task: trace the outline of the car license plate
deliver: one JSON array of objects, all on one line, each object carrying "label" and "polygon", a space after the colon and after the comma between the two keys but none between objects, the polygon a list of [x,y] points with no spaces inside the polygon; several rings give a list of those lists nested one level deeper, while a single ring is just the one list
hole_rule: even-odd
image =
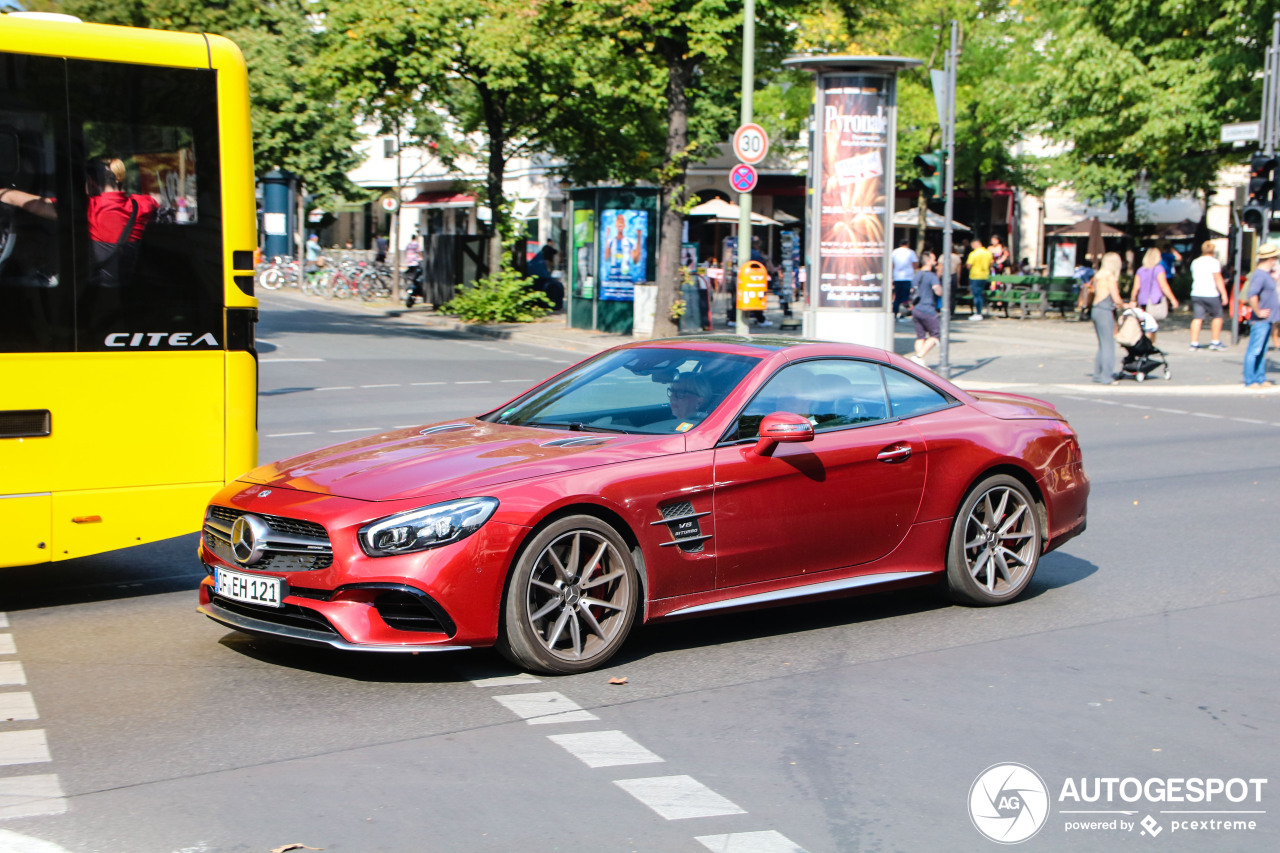
[{"label": "car license plate", "polygon": [[218,568],[215,573],[215,590],[218,595],[234,600],[246,603],[274,607],[282,607],[284,581],[279,578],[244,574]]}]

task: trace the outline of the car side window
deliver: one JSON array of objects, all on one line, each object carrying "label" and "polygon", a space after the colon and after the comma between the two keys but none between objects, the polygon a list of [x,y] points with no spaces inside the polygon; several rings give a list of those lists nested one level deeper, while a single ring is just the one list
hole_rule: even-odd
[{"label": "car side window", "polygon": [[950,398],[923,382],[896,369],[886,367],[883,372],[892,406],[892,413],[895,418],[908,418],[947,407],[951,402]]},{"label": "car side window", "polygon": [[819,359],[786,366],[768,381],[738,417],[737,439],[756,438],[761,418],[774,412],[785,411],[806,417],[820,431],[883,420],[890,415],[878,364],[850,359]]}]

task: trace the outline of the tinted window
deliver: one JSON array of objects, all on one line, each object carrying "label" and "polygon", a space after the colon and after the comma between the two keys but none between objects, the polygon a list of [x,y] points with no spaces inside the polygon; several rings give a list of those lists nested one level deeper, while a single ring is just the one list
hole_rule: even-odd
[{"label": "tinted window", "polygon": [[59,59],[0,54],[0,188],[0,257],[0,352],[65,351],[74,347],[74,288],[69,269],[71,183],[67,169],[65,116],[59,106],[65,102],[65,63]]},{"label": "tinted window", "polygon": [[833,429],[882,420],[888,417],[888,407],[878,365],[868,362],[844,359],[825,359],[802,362],[784,367],[768,381],[739,417],[737,439],[756,437],[761,418],[778,410],[806,416],[817,430]]},{"label": "tinted window", "polygon": [[949,405],[952,400],[937,390],[911,376],[892,368],[884,368],[885,381],[892,404],[892,415],[897,418],[906,418],[943,408]]},{"label": "tinted window", "polygon": [[221,348],[223,290],[220,185],[215,72],[0,54],[0,188],[0,240],[0,352]]}]

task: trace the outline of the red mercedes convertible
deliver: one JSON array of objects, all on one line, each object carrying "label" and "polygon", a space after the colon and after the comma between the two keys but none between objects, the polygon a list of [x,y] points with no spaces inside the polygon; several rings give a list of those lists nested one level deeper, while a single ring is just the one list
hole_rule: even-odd
[{"label": "red mercedes convertible", "polygon": [[1040,556],[1085,530],[1088,487],[1077,436],[1061,414],[1047,403],[1015,394],[966,392],[885,350],[785,338],[709,336],[628,344],[586,359],[487,414],[368,437],[259,467],[216,494],[205,517],[199,554],[209,572],[199,591],[201,613],[237,631],[347,650],[422,652],[494,645],[518,666],[545,673],[573,673],[599,667],[616,652],[636,623],[919,584],[941,584],[954,600],[972,605],[998,605],[1016,599],[1030,583]]}]

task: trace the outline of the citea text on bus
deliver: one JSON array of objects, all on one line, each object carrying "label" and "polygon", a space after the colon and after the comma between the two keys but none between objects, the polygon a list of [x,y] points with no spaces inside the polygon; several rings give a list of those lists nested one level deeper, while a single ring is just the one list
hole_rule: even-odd
[{"label": "citea text on bus", "polygon": [[174,333],[164,332],[136,333],[121,332],[107,335],[103,344],[108,347],[139,347],[143,346],[156,347],[164,343],[171,347],[192,347],[204,344],[216,348],[220,345],[212,332],[207,332],[193,340],[189,340],[194,333],[188,332],[178,332]]}]

